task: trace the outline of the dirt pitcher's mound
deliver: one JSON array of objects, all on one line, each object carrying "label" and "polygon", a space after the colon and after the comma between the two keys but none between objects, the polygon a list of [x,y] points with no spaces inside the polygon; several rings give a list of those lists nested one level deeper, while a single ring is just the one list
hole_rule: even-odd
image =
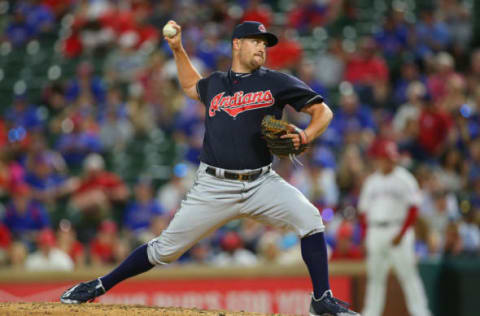
[{"label": "dirt pitcher's mound", "polygon": [[[83,315],[122,316],[136,316],[140,315],[167,316],[258,316],[265,316],[265,314],[246,312],[208,311],[194,309],[189,309],[174,307],[157,307],[138,305],[111,305],[92,303],[94,304],[69,305],[58,303],[34,302],[36,303],[11,302],[0,302],[0,315],[16,316],[35,315],[50,315],[54,316],[73,315],[79,316]],[[280,316],[280,314],[274,314]]]}]

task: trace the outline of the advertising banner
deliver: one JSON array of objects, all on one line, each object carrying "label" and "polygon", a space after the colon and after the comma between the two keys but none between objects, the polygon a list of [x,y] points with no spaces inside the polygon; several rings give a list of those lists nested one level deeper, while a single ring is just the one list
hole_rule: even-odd
[{"label": "advertising banner", "polygon": [[[307,313],[310,300],[311,286],[310,279],[305,277],[269,277],[267,278],[237,278],[177,280],[163,280],[159,279],[145,280],[129,280],[119,284],[104,295],[98,298],[98,302],[108,304],[136,304],[160,306],[172,306],[205,309],[222,309],[232,311],[243,311],[265,313],[277,313],[301,315]],[[73,282],[23,283],[0,283],[0,301],[57,301],[62,292],[67,288],[73,285]],[[350,277],[346,276],[332,276],[330,282],[336,297],[349,302],[352,295]]]}]

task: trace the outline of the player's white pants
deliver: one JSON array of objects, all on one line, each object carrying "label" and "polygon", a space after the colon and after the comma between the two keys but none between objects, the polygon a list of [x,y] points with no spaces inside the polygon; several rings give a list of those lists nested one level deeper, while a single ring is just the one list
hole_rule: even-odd
[{"label": "player's white pants", "polygon": [[428,309],[427,302],[423,286],[418,273],[415,260],[414,245],[414,233],[413,229],[409,229],[405,234],[400,244],[394,248],[391,244],[391,241],[401,228],[398,224],[386,227],[369,227],[367,235],[366,244],[368,253],[367,262],[367,271],[368,277],[365,304],[362,316],[381,316],[383,313],[385,301],[387,278],[390,267],[393,266],[396,275],[402,288],[406,301],[408,310],[411,316],[430,316],[431,314]]},{"label": "player's white pants", "polygon": [[[252,182],[224,179],[218,178],[205,172],[207,164],[201,163],[196,176],[195,183],[182,202],[181,206],[168,226],[160,236],[148,242],[147,252],[149,260],[152,264],[164,264],[174,261],[198,241],[229,221],[237,218],[248,217],[279,227],[285,227],[295,231],[299,238],[325,230],[319,211],[305,198],[301,192],[282,179],[277,173],[272,170]],[[243,170],[240,172],[247,172],[250,170]]]}]

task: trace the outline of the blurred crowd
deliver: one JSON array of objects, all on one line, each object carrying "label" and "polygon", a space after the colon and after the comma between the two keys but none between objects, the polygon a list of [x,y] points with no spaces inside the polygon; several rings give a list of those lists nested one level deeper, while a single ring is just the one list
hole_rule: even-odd
[{"label": "blurred crowd", "polygon": [[[69,270],[86,266],[99,266],[117,264],[135,247],[160,234],[174,215],[183,197],[192,184],[203,139],[204,106],[184,96],[178,85],[174,60],[161,34],[162,26],[172,18],[182,25],[184,45],[197,69],[205,76],[215,70],[227,70],[230,62],[230,37],[233,26],[243,20],[258,20],[280,37],[280,44],[268,50],[267,66],[294,74],[324,96],[334,112],[334,119],[327,130],[300,159],[303,167],[286,160],[275,160],[274,169],[300,190],[316,205],[324,220],[332,260],[360,260],[364,258],[363,233],[357,218],[357,200],[363,181],[376,167],[369,153],[372,144],[381,139],[393,139],[398,143],[401,154],[400,164],[412,171],[419,182],[422,196],[419,219],[416,224],[416,252],[420,261],[456,256],[479,256],[480,249],[480,49],[472,48],[472,1],[453,0],[421,1],[385,1],[385,7],[374,8],[380,17],[371,19],[368,32],[354,28],[363,17],[355,1],[339,0],[320,1],[308,0],[285,1],[153,0],[20,0],[0,2],[0,10],[7,15],[3,20],[0,41],[12,46],[12,52],[50,33],[58,37],[55,48],[65,62],[77,62],[74,76],[45,81],[40,99],[30,96],[28,88],[13,92],[11,104],[2,103],[0,124],[0,264],[17,268]],[[230,222],[180,257],[179,263],[198,263],[222,266],[301,262],[298,237],[247,219]],[[130,177],[121,167],[129,152],[133,161],[144,153],[150,154],[146,166],[130,165]],[[288,119],[301,127],[308,125],[308,117],[290,109],[285,112]],[[170,157],[152,153],[168,145],[170,140],[174,154]]]}]

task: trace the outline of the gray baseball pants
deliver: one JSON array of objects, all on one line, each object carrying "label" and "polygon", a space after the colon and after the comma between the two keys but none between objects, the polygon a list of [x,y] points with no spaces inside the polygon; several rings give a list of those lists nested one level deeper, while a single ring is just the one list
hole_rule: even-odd
[{"label": "gray baseball pants", "polygon": [[[229,180],[221,177],[225,169],[216,168],[218,175],[214,176],[206,173],[207,164],[201,163],[198,169],[193,187],[187,194],[180,207],[166,229],[157,237],[148,242],[147,252],[149,261],[155,265],[172,263],[197,242],[228,222],[236,218],[248,217],[275,226],[292,230],[301,238],[315,233],[324,231],[324,226],[319,212],[300,191],[288,183],[268,166],[262,168],[262,174],[256,179],[252,181]],[[257,171],[257,170],[226,170],[231,172],[246,173]]]}]

